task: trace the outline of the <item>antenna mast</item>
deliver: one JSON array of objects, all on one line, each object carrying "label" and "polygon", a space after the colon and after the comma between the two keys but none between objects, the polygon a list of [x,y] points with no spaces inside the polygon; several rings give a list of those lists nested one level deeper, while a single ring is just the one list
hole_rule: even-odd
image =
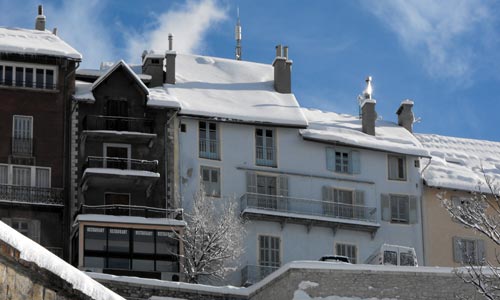
[{"label": "antenna mast", "polygon": [[239,7],[237,7],[237,23],[235,27],[235,38],[236,42],[235,55],[236,60],[241,60],[242,54],[241,40],[242,36],[242,31],[240,22],[239,11]]}]

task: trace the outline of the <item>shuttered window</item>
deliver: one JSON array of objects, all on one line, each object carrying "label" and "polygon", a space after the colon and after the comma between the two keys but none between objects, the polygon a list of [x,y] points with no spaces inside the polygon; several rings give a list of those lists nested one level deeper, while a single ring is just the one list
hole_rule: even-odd
[{"label": "shuttered window", "polygon": [[406,159],[404,156],[388,155],[388,179],[391,180],[398,180],[405,181],[407,176],[406,175]]},{"label": "shuttered window", "polygon": [[217,123],[212,122],[200,121],[199,124],[199,157],[204,158],[216,160],[220,159],[219,150],[219,141],[218,136]]},{"label": "shuttered window", "polygon": [[410,195],[399,195],[381,194],[382,221],[387,221],[392,223],[411,224],[417,223],[418,214],[417,213],[417,197]]},{"label": "shuttered window", "polygon": [[286,175],[274,176],[264,175],[253,172],[247,172],[247,206],[251,207],[271,210],[288,211],[288,178]]},{"label": "shuttered window", "polygon": [[348,257],[350,262],[353,264],[357,264],[357,247],[354,245],[337,243],[335,248],[336,252],[337,255],[344,256]]},{"label": "shuttered window", "polygon": [[0,165],[0,184],[8,184],[8,166],[6,165]]},{"label": "shuttered window", "polygon": [[276,267],[280,267],[281,263],[280,242],[280,238],[271,236],[259,236],[259,265],[262,266]]},{"label": "shuttered window", "polygon": [[36,179],[35,186],[38,187],[46,188],[50,187],[50,169],[46,169],[38,168],[36,170]]},{"label": "shuttered window", "polygon": [[220,197],[221,193],[220,173],[220,169],[211,167],[201,166],[200,170],[201,176],[201,182],[206,195],[213,197]]},{"label": "shuttered window", "polygon": [[256,152],[256,164],[262,166],[276,167],[277,165],[276,152],[275,129],[267,129],[257,128],[255,132]]},{"label": "shuttered window", "polygon": [[485,263],[486,254],[484,242],[483,240],[457,237],[453,237],[453,253],[454,261],[458,263],[464,264],[481,265]]},{"label": "shuttered window", "polygon": [[364,191],[358,190],[347,190],[324,186],[323,189],[323,214],[329,216],[353,219],[368,219],[368,214],[366,210],[364,196]]},{"label": "shuttered window", "polygon": [[356,151],[343,148],[338,148],[326,147],[326,153],[327,169],[333,172],[339,173],[354,174],[360,174],[360,156],[359,151]]}]

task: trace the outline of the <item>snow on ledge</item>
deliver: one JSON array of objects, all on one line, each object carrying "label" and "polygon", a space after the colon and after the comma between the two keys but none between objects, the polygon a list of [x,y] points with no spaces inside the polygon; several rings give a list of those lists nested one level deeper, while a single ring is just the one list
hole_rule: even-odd
[{"label": "snow on ledge", "polygon": [[87,168],[84,172],[83,176],[84,178],[86,174],[109,174],[116,175],[131,176],[150,177],[159,178],[161,174],[154,172],[147,171],[133,170],[128,170],[108,168]]},{"label": "snow on ledge", "polygon": [[108,223],[131,224],[151,225],[172,226],[186,226],[185,221],[172,219],[168,218],[150,218],[130,216],[116,216],[110,215],[88,214],[81,214],[76,217],[75,223],[82,222],[97,222]]},{"label": "snow on ledge", "polygon": [[83,272],[70,265],[60,258],[48,250],[7,225],[0,221],[0,240],[1,240],[20,251],[20,258],[26,261],[31,262],[42,268],[51,272],[71,284],[73,288],[80,291],[84,294],[95,300],[126,300],[100,284]]}]

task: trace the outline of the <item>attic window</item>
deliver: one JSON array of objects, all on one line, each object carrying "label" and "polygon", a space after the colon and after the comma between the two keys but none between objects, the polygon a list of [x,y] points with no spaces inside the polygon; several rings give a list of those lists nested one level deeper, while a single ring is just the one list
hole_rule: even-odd
[{"label": "attic window", "polygon": [[158,59],[153,59],[151,60],[152,64],[160,64],[160,60]]}]

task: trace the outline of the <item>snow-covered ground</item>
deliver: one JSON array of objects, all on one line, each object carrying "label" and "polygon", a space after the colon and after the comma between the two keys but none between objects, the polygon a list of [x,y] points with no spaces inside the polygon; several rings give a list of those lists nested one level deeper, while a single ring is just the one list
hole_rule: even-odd
[{"label": "snow-covered ground", "polygon": [[307,289],[312,288],[318,287],[319,285],[318,283],[309,281],[303,281],[298,285],[298,289],[294,291],[294,296],[292,300],[397,300],[393,298],[383,298],[381,299],[373,297],[371,298],[347,297],[343,296],[337,296],[333,295],[325,297],[311,297],[306,291]]}]

